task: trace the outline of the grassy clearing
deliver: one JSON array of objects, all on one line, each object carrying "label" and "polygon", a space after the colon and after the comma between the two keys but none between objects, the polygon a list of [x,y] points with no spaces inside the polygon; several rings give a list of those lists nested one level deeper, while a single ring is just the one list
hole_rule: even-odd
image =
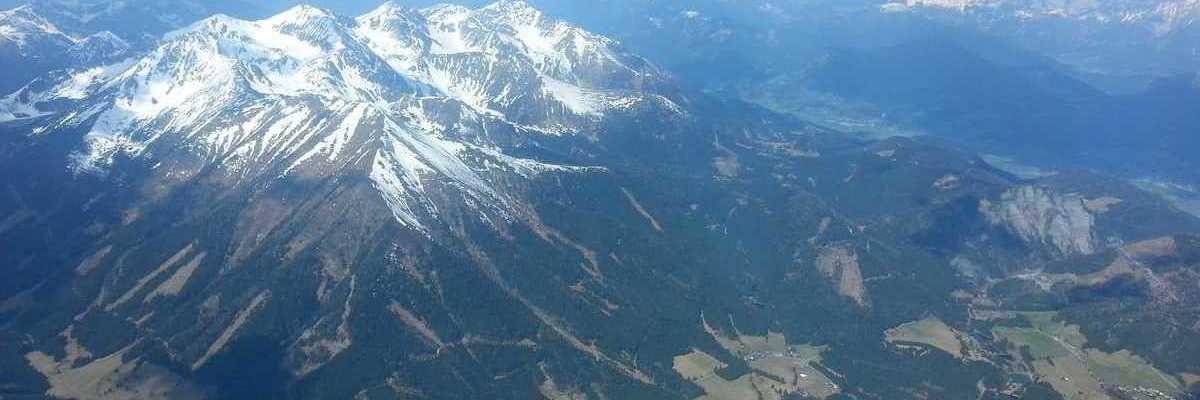
[{"label": "grassy clearing", "polygon": [[1026,348],[1031,356],[1036,359],[1045,359],[1070,356],[1072,351],[1063,343],[1053,336],[1044,332],[1031,328],[1020,328],[998,327],[993,330],[993,334],[998,338],[1006,340],[1018,348]]},{"label": "grassy clearing", "polygon": [[1073,346],[1083,346],[1086,342],[1086,338],[1079,330],[1077,326],[1068,326],[1059,321],[1056,321],[1057,313],[1053,312],[1024,312],[1019,314],[1021,317],[1030,322],[1033,328],[1037,330],[1059,338]]},{"label": "grassy clearing", "polygon": [[1048,384],[1067,399],[1111,399],[1104,387],[1117,387],[1134,390],[1130,393],[1144,393],[1146,389],[1169,395],[1182,393],[1182,387],[1179,381],[1155,368],[1146,361],[1126,350],[1108,354],[1096,349],[1083,349],[1088,341],[1077,326],[1065,324],[1055,320],[1055,312],[1038,313],[1018,313],[1022,318],[1029,322],[1030,327],[993,327],[993,335],[999,340],[1006,340],[1015,349],[1025,349],[1032,359],[1026,360],[1031,366],[1039,380]]},{"label": "grassy clearing", "polygon": [[1110,399],[1100,381],[1093,377],[1087,367],[1077,358],[1069,356],[1037,360],[1033,362],[1033,367],[1040,380],[1048,384],[1068,400],[1089,400]]},{"label": "grassy clearing", "polygon": [[673,367],[684,379],[691,380],[699,380],[710,376],[714,376],[715,371],[725,368],[726,364],[702,351],[694,350],[690,353],[674,357],[673,362]]},{"label": "grassy clearing", "polygon": [[1088,368],[1102,381],[1112,385],[1142,387],[1151,388],[1166,393],[1181,393],[1183,388],[1176,379],[1158,370],[1141,358],[1126,350],[1119,351],[1115,353],[1106,353],[1093,349],[1087,349]]},{"label": "grassy clearing", "polygon": [[168,370],[138,359],[126,360],[128,348],[118,352],[78,366],[70,365],[69,360],[57,360],[52,356],[39,352],[26,353],[26,359],[32,367],[47,378],[50,389],[47,393],[47,398],[60,398],[102,400],[120,400],[131,399],[164,400],[168,399],[197,400],[204,398],[202,391]]},{"label": "grassy clearing", "polygon": [[750,362],[752,369],[761,377],[771,377],[762,382],[768,387],[782,393],[803,393],[808,396],[818,398],[826,398],[839,392],[838,386],[811,365],[821,360],[821,355],[827,348],[804,345],[793,347],[788,356],[775,355],[767,356]]},{"label": "grassy clearing", "polygon": [[1039,380],[1048,384],[1068,400],[1109,399],[1102,383],[1089,370],[1086,357],[1079,349],[1086,342],[1086,338],[1079,332],[1078,327],[1068,326],[1054,319],[1055,313],[1019,313],[1021,317],[1030,323],[1031,327],[994,327],[993,332],[995,338],[1005,340],[1016,349],[1025,349],[1032,360],[1027,360]]},{"label": "grassy clearing", "polygon": [[[792,352],[792,356],[772,355],[763,356],[750,361],[752,372],[732,380],[726,380],[715,373],[727,365],[702,351],[696,350],[684,355],[676,356],[673,361],[673,367],[680,376],[702,388],[706,394],[696,400],[743,400],[748,399],[781,400],[792,394],[801,394],[814,398],[826,398],[839,392],[838,386],[811,366],[811,362],[820,361],[819,355],[824,349],[810,346],[800,346]],[[815,356],[816,358],[803,358],[802,355]]]},{"label": "grassy clearing", "polygon": [[694,350],[687,354],[674,357],[673,362],[674,369],[684,378],[702,388],[707,393],[696,400],[724,400],[755,399],[760,397],[749,373],[732,381],[726,380],[715,373],[718,369],[724,368],[726,364],[699,350]]},{"label": "grassy clearing", "polygon": [[962,358],[963,345],[959,333],[937,318],[931,317],[925,319],[903,324],[886,332],[886,341],[893,344],[916,343],[927,345],[950,354],[957,358]]},{"label": "grassy clearing", "polygon": [[725,363],[697,349],[673,359],[673,367],[680,376],[702,388],[706,394],[697,400],[740,400],[747,399],[780,400],[793,395],[802,395],[808,398],[826,398],[838,393],[840,388],[812,365],[822,361],[822,354],[829,349],[823,346],[799,345],[789,345],[784,335],[772,332],[764,336],[754,336],[738,334],[734,337],[723,335],[705,323],[705,328],[726,351],[745,360],[752,371],[733,380],[728,380],[715,373],[727,367]]},{"label": "grassy clearing", "polygon": [[1034,358],[1051,358],[1082,354],[1077,349],[1083,347],[1087,341],[1086,337],[1081,333],[1078,326],[1069,326],[1054,320],[1056,313],[1050,312],[1026,312],[1016,314],[1030,323],[1031,327],[997,327],[993,329],[993,334],[1000,339],[1006,339],[1018,346],[1027,346],[1030,353]]}]

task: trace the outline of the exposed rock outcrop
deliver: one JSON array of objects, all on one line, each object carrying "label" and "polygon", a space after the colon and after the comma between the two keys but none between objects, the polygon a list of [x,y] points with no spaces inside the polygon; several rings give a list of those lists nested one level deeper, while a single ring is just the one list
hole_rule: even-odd
[{"label": "exposed rock outcrop", "polygon": [[1089,212],[1084,199],[1076,195],[1065,195],[1054,193],[1044,188],[1035,186],[1024,186],[1005,191],[997,202],[985,200],[980,202],[980,211],[992,225],[1004,228],[1028,243],[1049,246],[1062,255],[1083,254],[1095,254],[1097,245],[1093,230],[1095,222],[1094,216]]}]

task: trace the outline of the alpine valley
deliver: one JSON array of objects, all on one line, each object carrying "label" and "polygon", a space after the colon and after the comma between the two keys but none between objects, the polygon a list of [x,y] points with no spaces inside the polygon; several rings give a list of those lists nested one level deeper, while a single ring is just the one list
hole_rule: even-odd
[{"label": "alpine valley", "polygon": [[[389,2],[355,18],[304,4],[260,19],[235,2],[39,2],[0,13],[0,61],[6,70],[0,97],[0,384],[0,399],[917,399],[1193,399],[1200,387],[1200,218],[1107,169],[1064,168],[1053,174],[1018,174],[978,155],[978,141],[946,141],[943,136],[860,135],[769,104],[786,82],[837,93],[856,80],[839,61],[882,54],[847,53],[764,88],[737,78],[720,91],[701,81],[717,72],[693,62],[711,56],[693,47],[672,54],[663,42],[625,43],[550,15],[520,0],[477,6],[438,5],[418,9]],[[121,24],[121,9],[155,17],[139,29]],[[878,14],[919,13],[930,2],[910,2]],[[915,102],[896,107],[903,113],[944,104]],[[858,90],[861,101],[889,95]],[[938,57],[955,50],[934,45]]]}]

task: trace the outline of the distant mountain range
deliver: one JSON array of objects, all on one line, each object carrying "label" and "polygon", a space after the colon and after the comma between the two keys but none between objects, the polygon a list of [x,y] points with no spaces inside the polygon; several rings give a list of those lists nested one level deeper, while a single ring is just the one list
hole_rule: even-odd
[{"label": "distant mountain range", "polygon": [[[612,29],[608,33],[682,77],[681,81],[709,92],[733,92],[744,100],[831,128],[873,136],[934,135],[981,152],[1012,158],[1046,169],[1086,167],[1131,178],[1175,181],[1193,185],[1200,181],[1190,154],[1200,147],[1191,133],[1200,128],[1188,106],[1199,92],[1194,58],[1200,38],[1188,23],[1194,3],[1144,2],[1107,2],[1071,3],[1069,15],[1054,11],[1057,3],[973,2],[969,3],[917,2],[889,5],[873,1],[849,2],[730,2],[650,3],[611,12],[582,12],[581,20]],[[1170,31],[1152,35],[1152,26],[1169,18]],[[1123,14],[1138,15],[1120,20],[1103,16]],[[563,5],[553,9],[564,14],[572,8]]]},{"label": "distant mountain range", "polygon": [[1158,1],[1116,0],[1077,2],[1071,1],[916,1],[889,3],[882,6],[885,11],[896,12],[905,11],[922,13],[935,19],[973,28],[1008,39],[1028,48],[1048,54],[1091,75],[1131,78],[1196,72],[1200,52],[1200,2],[1193,0]]},{"label": "distant mountain range", "polygon": [[108,31],[104,31],[83,35],[66,33],[36,13],[31,7],[24,6],[19,8],[0,12],[0,54],[7,60],[13,60],[8,71],[0,81],[0,91],[10,93],[49,71],[64,68],[98,64],[125,56],[130,47],[128,43]]}]

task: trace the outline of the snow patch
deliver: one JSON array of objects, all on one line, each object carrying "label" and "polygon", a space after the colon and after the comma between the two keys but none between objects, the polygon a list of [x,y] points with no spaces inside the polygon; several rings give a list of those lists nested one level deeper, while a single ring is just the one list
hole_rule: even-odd
[{"label": "snow patch", "polygon": [[545,77],[543,79],[545,83],[545,89],[553,98],[566,107],[573,113],[581,115],[601,115],[605,104],[603,98],[581,87],[551,78]]}]

